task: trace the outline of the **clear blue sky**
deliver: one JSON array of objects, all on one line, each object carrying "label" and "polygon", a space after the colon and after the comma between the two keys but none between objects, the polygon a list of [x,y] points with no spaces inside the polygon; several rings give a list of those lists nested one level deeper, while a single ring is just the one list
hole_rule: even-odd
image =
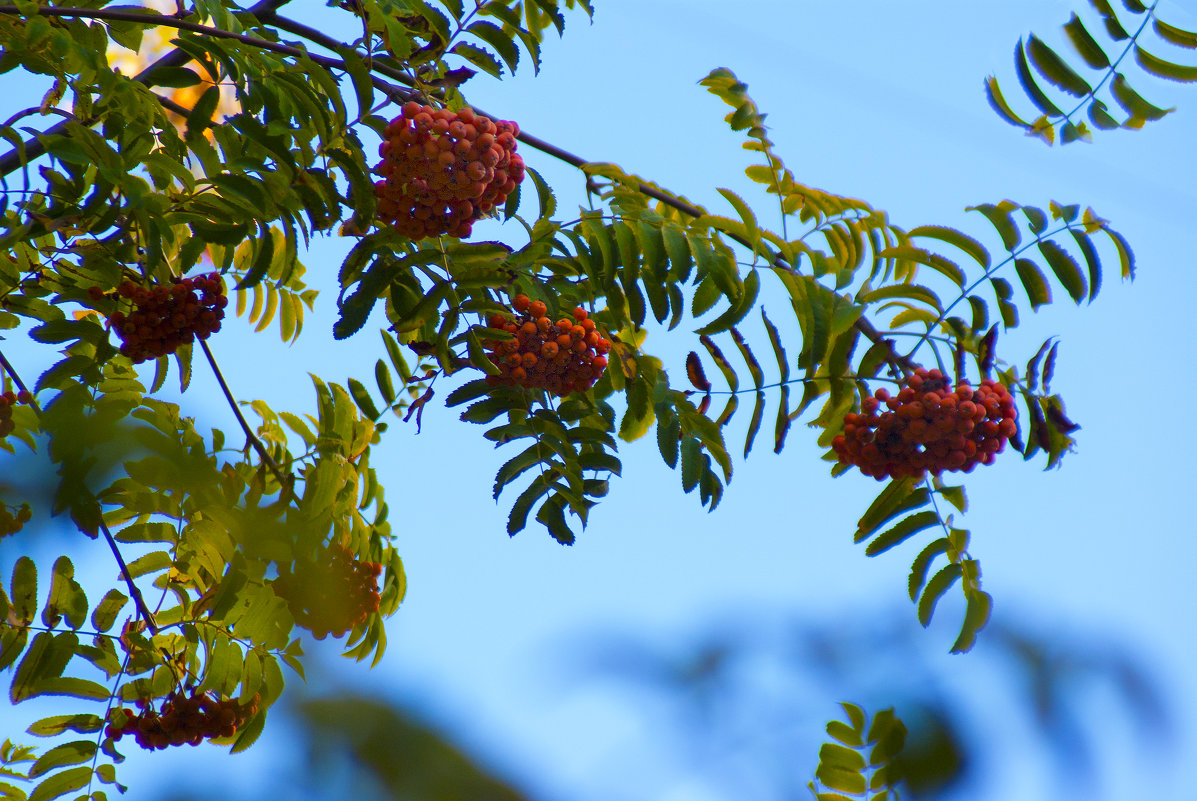
[{"label": "clear blue sky", "polygon": [[[1128,237],[1138,256],[1139,280],[1124,286],[1112,273],[1093,307],[1049,306],[1001,339],[1002,355],[1021,362],[1050,334],[1062,340],[1055,384],[1083,429],[1062,470],[1045,473],[1011,453],[968,479],[971,510],[965,519],[998,619],[1020,620],[1039,630],[1113,637],[1155,669],[1178,721],[1175,751],[1160,755],[1138,748],[1124,718],[1111,714],[1113,733],[1101,743],[1093,798],[1191,799],[1182,775],[1183,755],[1197,753],[1197,655],[1191,611],[1197,549],[1190,532],[1191,478],[1183,402],[1197,388],[1190,345],[1195,249],[1197,91],[1141,80],[1141,92],[1179,112],[1141,132],[1099,135],[1095,144],[1050,149],[999,120],[985,104],[981,79],[995,71],[1013,92],[1012,49],[1030,29],[1053,41],[1076,2],[1021,0],[1004,3],[742,2],[599,0],[593,27],[575,13],[562,42],[548,42],[539,79],[529,71],[504,84],[477,77],[467,87],[472,102],[588,159],[613,162],[726,214],[716,187],[730,187],[750,199],[764,225],[775,221],[769,201],[742,178],[750,156],[721,120],[727,108],[695,83],[715,66],[734,69],[768,117],[770,135],[800,182],[871,201],[902,227],[946,223],[994,243],[983,219],[963,207],[1008,198],[1045,207],[1050,200],[1088,204]],[[698,766],[659,735],[669,716],[614,684],[569,677],[578,664],[570,649],[616,631],[678,649],[709,624],[792,615],[833,622],[895,607],[905,625],[918,629],[904,592],[913,544],[871,560],[850,539],[856,520],[879,487],[854,473],[832,481],[809,432],[797,426],[782,456],[761,443],[738,471],[719,510],[708,516],[661,462],[651,438],[625,448],[625,472],[572,549],[531,528],[510,541],[503,531],[507,506],[489,500],[494,472],[506,457],[439,404],[424,415],[424,432],[396,423],[376,451],[410,584],[407,599],[390,623],[388,656],[373,672],[347,662],[345,680],[410,701],[508,775],[550,799],[728,799]],[[368,379],[381,350],[374,325],[346,342],[332,342],[333,292],[322,296],[299,344],[287,349],[270,334],[246,344],[235,324],[212,343],[236,395],[294,409],[312,402],[306,370],[330,380]],[[928,658],[994,731],[993,763],[960,798],[1045,800],[1059,795],[1023,723],[989,698],[983,640],[975,655],[948,657],[957,607],[945,602],[939,623],[920,636]],[[208,761],[180,754],[133,755],[122,771],[137,793],[168,765],[215,793],[226,782],[270,783],[254,773],[254,751],[230,759],[205,746]],[[802,711],[812,747],[793,756],[792,770],[803,779],[813,770],[822,723],[838,712],[829,696]],[[524,158],[558,187],[562,209],[582,201],[578,173],[523,147]],[[313,283],[330,289],[349,241],[317,241],[305,259]],[[189,400],[196,415],[229,419],[209,380],[199,374]],[[674,376],[693,342],[651,336]],[[1197,17],[1167,2],[1161,16],[1193,30]],[[270,730],[257,749],[285,755],[287,734]],[[287,8],[321,19],[326,9],[302,0]],[[782,310],[782,300],[766,286],[765,308]],[[502,237],[504,229],[477,227],[479,236]],[[1099,698],[1098,713],[1116,708]]]}]

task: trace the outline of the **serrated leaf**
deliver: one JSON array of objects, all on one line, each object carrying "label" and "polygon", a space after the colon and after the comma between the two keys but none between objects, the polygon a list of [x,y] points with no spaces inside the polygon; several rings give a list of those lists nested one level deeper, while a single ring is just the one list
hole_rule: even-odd
[{"label": "serrated leaf", "polygon": [[911,237],[918,237],[933,238],[947,243],[965,252],[984,269],[988,270],[990,263],[990,256],[986,248],[977,240],[952,227],[933,225],[915,227],[906,234]]},{"label": "serrated leaf", "polygon": [[992,109],[1003,119],[1009,123],[1021,128],[1029,128],[1031,124],[1024,120],[1014,111],[1005,98],[995,77],[989,76],[985,81],[986,96]]},{"label": "serrated leaf", "polygon": [[54,774],[37,786],[29,796],[28,801],[49,801],[84,787],[90,782],[93,774],[92,768],[88,766],[81,766],[62,771]]},{"label": "serrated leaf", "polygon": [[1092,87],[1078,74],[1052,49],[1032,34],[1028,37],[1027,49],[1031,60],[1037,70],[1052,84],[1076,97],[1084,97],[1092,92]]},{"label": "serrated leaf", "polygon": [[1006,250],[1012,252],[1017,249],[1021,241],[1021,235],[1017,226],[1012,219],[1011,213],[1018,206],[1009,201],[1003,201],[998,204],[983,204],[967,207],[967,210],[976,210],[985,216],[998,232]]},{"label": "serrated leaf", "polygon": [[1132,88],[1122,74],[1117,73],[1110,85],[1111,91],[1118,103],[1132,116],[1125,124],[1129,127],[1141,127],[1144,122],[1158,120],[1175,110],[1161,108],[1147,101]]},{"label": "serrated leaf", "polygon": [[28,727],[27,731],[31,734],[44,737],[57,736],[69,731],[84,733],[96,732],[104,728],[104,719],[94,714],[75,714],[57,715],[41,719]]},{"label": "serrated leaf", "polygon": [[926,581],[926,576],[931,564],[936,557],[947,552],[950,546],[949,539],[941,537],[928,544],[916,557],[912,564],[908,579],[908,592],[911,602],[916,601]]},{"label": "serrated leaf", "polygon": [[1178,46],[1189,49],[1197,49],[1197,33],[1171,25],[1160,20],[1153,15],[1152,24],[1155,31],[1162,39]]},{"label": "serrated leaf", "polygon": [[45,753],[29,768],[28,774],[29,778],[36,778],[62,766],[78,764],[90,760],[97,751],[97,742],[90,740],[77,740],[56,746]]},{"label": "serrated leaf", "polygon": [[35,563],[28,556],[21,556],[14,565],[11,584],[11,596],[10,603],[18,621],[22,623],[29,623],[35,618],[37,607],[37,573]]},{"label": "serrated leaf", "polygon": [[951,653],[963,653],[971,650],[981,629],[985,626],[989,619],[992,607],[992,598],[988,593],[978,590],[966,593],[967,602],[965,615],[960,634],[951,649]]},{"label": "serrated leaf", "polygon": [[1112,66],[1108,56],[1088,31],[1076,13],[1072,13],[1070,21],[1064,25],[1064,29],[1075,49],[1089,66],[1095,69],[1105,69]]},{"label": "serrated leaf", "polygon": [[1064,113],[1055,103],[1051,101],[1038,84],[1031,70],[1023,42],[1020,40],[1016,46],[1015,55],[1016,74],[1019,81],[1028,97],[1040,112],[1049,117],[1065,117]]},{"label": "serrated leaf", "polygon": [[488,74],[496,78],[501,78],[503,74],[503,66],[497,57],[487,49],[468,42],[459,42],[454,45],[450,51],[453,54],[461,57]]},{"label": "serrated leaf", "polygon": [[1050,288],[1044,275],[1037,265],[1029,259],[1017,258],[1015,262],[1015,270],[1026,293],[1033,310],[1051,302],[1051,295]]},{"label": "serrated leaf", "polygon": [[827,724],[826,729],[827,733],[836,740],[849,746],[858,746],[863,745],[863,737],[862,732],[855,730],[849,725],[837,720],[833,720]]},{"label": "serrated leaf", "polygon": [[858,543],[870,537],[885,522],[897,515],[927,503],[926,490],[915,490],[915,479],[908,477],[891,480],[870,505],[858,522],[857,532],[854,536],[854,542]]},{"label": "serrated leaf", "polygon": [[497,52],[506,64],[509,70],[514,74],[518,66],[519,54],[518,49],[511,38],[498,26],[486,20],[478,20],[469,25],[466,31],[482,40]]},{"label": "serrated leaf", "polygon": [[939,515],[933,511],[924,511],[906,517],[897,524],[874,538],[866,547],[865,554],[870,557],[878,555],[894,547],[920,531],[935,525],[939,523]]},{"label": "serrated leaf", "polygon": [[1149,73],[1168,80],[1187,83],[1197,81],[1197,66],[1191,66],[1179,65],[1154,55],[1137,44],[1134,51],[1136,59],[1140,66]]},{"label": "serrated leaf", "polygon": [[53,567],[50,592],[46,605],[42,613],[42,619],[47,627],[52,628],[56,626],[61,616],[65,616],[72,629],[79,629],[87,620],[88,603],[81,586],[74,579],[74,566],[66,555],[57,559]]},{"label": "serrated leaf", "polygon": [[696,352],[691,351],[687,356],[685,361],[687,377],[693,386],[698,390],[705,393],[709,393],[712,387],[704,372],[700,358]]},{"label": "serrated leaf", "polygon": [[816,779],[829,788],[846,793],[861,794],[865,792],[867,788],[866,780],[860,772],[845,770],[820,764],[817,768],[815,774]]},{"label": "serrated leaf", "polygon": [[820,764],[853,772],[861,771],[867,766],[862,754],[855,749],[834,743],[825,743],[820,747],[819,754]]},{"label": "serrated leaf", "polygon": [[953,563],[946,566],[936,573],[928,583],[918,603],[917,612],[919,622],[925,627],[929,625],[937,603],[943,595],[962,575],[961,565]]}]

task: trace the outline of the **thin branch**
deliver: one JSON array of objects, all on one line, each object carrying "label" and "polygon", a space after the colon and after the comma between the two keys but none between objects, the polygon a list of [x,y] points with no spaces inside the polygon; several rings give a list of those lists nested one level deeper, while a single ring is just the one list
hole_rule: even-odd
[{"label": "thin branch", "polygon": [[[137,607],[139,616],[143,617],[148,628],[156,634],[158,630],[152,614],[145,602],[142,595],[134,582],[113,535],[100,516],[99,527],[117,562],[120,570],[120,574],[124,580]],[[40,419],[42,410],[31,392],[4,354],[0,351],[0,365],[21,391],[27,394],[31,398],[30,405]],[[100,500],[92,494],[92,499],[100,506]]]},{"label": "thin branch", "polygon": [[285,476],[280,467],[266,450],[264,445],[251,429],[228,385],[206,341],[199,340],[200,346],[227,401],[248,441],[257,452],[262,461],[272,473],[292,499],[299,501],[293,490],[291,480]]},{"label": "thin branch", "polygon": [[100,522],[100,528],[119,566],[120,573],[128,588],[138,610],[139,615],[144,618],[146,625],[153,634],[158,634],[158,628],[152,613],[149,609],[140,591],[134,582],[128,567],[110,530],[101,517]]}]

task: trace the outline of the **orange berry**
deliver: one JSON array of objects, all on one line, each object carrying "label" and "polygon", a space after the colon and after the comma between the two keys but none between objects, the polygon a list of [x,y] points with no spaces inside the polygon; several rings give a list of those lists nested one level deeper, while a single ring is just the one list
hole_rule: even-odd
[{"label": "orange berry", "polygon": [[534,301],[528,306],[527,310],[530,315],[534,317],[542,317],[547,313],[547,308],[545,304],[538,300],[539,301]]}]

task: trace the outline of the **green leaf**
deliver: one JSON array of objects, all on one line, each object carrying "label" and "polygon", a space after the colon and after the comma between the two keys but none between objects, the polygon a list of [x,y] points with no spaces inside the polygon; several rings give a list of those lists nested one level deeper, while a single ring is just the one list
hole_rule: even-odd
[{"label": "green leaf", "polygon": [[1076,97],[1083,97],[1091,93],[1092,89],[1086,81],[1078,74],[1053,50],[1032,34],[1029,37],[1027,47],[1030,58],[1036,69],[1052,84]]},{"label": "green leaf", "polygon": [[49,801],[86,786],[91,780],[93,773],[92,767],[87,766],[80,766],[56,773],[36,787],[29,796],[28,801]]},{"label": "green leaf", "polygon": [[183,88],[198,85],[203,81],[195,71],[184,67],[170,66],[162,66],[156,68],[150,73],[146,82],[146,86],[159,86],[173,88]]},{"label": "green leaf", "polygon": [[859,521],[857,531],[854,537],[854,542],[858,543],[870,537],[885,522],[901,513],[925,504],[927,500],[925,489],[915,490],[915,479],[908,477],[891,480],[873,501]]},{"label": "green leaf", "polygon": [[834,743],[825,743],[820,747],[819,754],[820,763],[827,766],[854,772],[862,771],[867,765],[862,754],[855,749]]},{"label": "green leaf", "polygon": [[1141,127],[1145,121],[1159,120],[1175,109],[1164,109],[1156,106],[1147,101],[1132,88],[1121,73],[1117,73],[1110,85],[1111,91],[1117,101],[1132,117],[1124,125],[1134,128]]},{"label": "green leaf", "polygon": [[10,699],[14,704],[39,694],[39,685],[47,680],[60,677],[66,665],[74,655],[78,639],[72,632],[66,632],[55,636],[47,632],[39,632],[34,639],[18,666],[10,688]]},{"label": "green leaf", "polygon": [[57,736],[69,731],[88,733],[99,731],[104,727],[104,720],[96,714],[70,714],[53,716],[41,719],[30,726],[27,730],[30,734],[44,737]]},{"label": "green leaf", "polygon": [[1013,222],[1012,213],[1018,206],[1011,201],[1005,200],[998,204],[983,204],[967,207],[967,210],[979,212],[985,216],[998,232],[1007,251],[1013,252],[1019,245],[1021,241],[1021,235],[1017,225]]},{"label": "green leaf", "polygon": [[1022,41],[1020,40],[1016,46],[1015,55],[1015,66],[1018,79],[1028,97],[1036,107],[1045,115],[1049,117],[1064,117],[1062,110],[1050,100],[1036,81],[1032,73]]},{"label": "green leaf", "polygon": [[815,778],[828,788],[846,793],[861,794],[866,792],[867,784],[863,775],[859,772],[845,770],[820,764],[816,770]]},{"label": "green leaf", "polygon": [[1045,277],[1036,264],[1032,260],[1019,258],[1015,260],[1015,269],[1027,295],[1033,309],[1037,309],[1041,306],[1051,302],[1050,288]]},{"label": "green leaf", "polygon": [[511,38],[498,26],[488,21],[480,20],[469,25],[466,31],[482,40],[496,51],[506,64],[509,70],[514,73],[517,68],[519,57],[518,49]]},{"label": "green leaf", "polygon": [[1162,39],[1178,46],[1189,49],[1197,49],[1197,33],[1165,23],[1152,15],[1152,24],[1155,31]]},{"label": "green leaf", "polygon": [[1137,44],[1134,51],[1136,59],[1141,67],[1146,71],[1152,74],[1165,79],[1180,82],[1197,82],[1197,66],[1189,66],[1179,65],[1156,56]]},{"label": "green leaf", "polygon": [[995,77],[990,76],[985,79],[985,87],[988,102],[997,114],[1010,124],[1023,128],[1029,128],[1031,124],[1024,120],[1014,111],[1005,98]]},{"label": "green leaf", "polygon": [[1082,300],[1084,300],[1088,292],[1085,279],[1075,259],[1052,240],[1040,240],[1038,244],[1038,248],[1057,278],[1078,306]]},{"label": "green leaf", "polygon": [[698,484],[703,467],[703,456],[701,442],[694,436],[685,436],[681,443],[681,458],[682,484],[683,490],[687,493],[691,492]]},{"label": "green leaf", "polygon": [[90,760],[97,751],[97,743],[92,740],[77,740],[54,747],[41,756],[29,769],[29,778],[36,778],[56,768],[68,765],[74,765]]},{"label": "green leaf", "polygon": [[929,625],[936,605],[943,595],[962,575],[961,565],[952,563],[946,566],[936,573],[928,583],[918,603],[917,611],[919,622],[925,627]]},{"label": "green leaf", "polygon": [[863,738],[862,733],[854,729],[850,726],[840,721],[831,721],[826,725],[826,730],[829,735],[838,741],[850,746],[859,746],[863,745]]},{"label": "green leaf", "polygon": [[1070,21],[1064,25],[1064,29],[1074,47],[1088,65],[1095,69],[1105,69],[1110,67],[1111,63],[1108,56],[1088,31],[1076,13],[1072,13]]},{"label": "green leaf", "polygon": [[11,603],[18,622],[23,623],[29,623],[34,619],[37,607],[37,576],[35,563],[28,556],[20,556],[14,566],[11,586]]},{"label": "green leaf", "polygon": [[916,533],[939,523],[939,515],[933,511],[925,511],[908,516],[891,528],[879,535],[868,544],[865,551],[866,555],[872,557],[884,552],[903,542]]},{"label": "green leaf", "polygon": [[959,286],[963,286],[965,282],[965,276],[961,269],[953,262],[937,254],[932,253],[926,250],[905,245],[887,248],[876,255],[881,258],[906,259],[931,268],[944,275]]},{"label": "green leaf", "polygon": [[916,557],[912,564],[908,579],[908,593],[912,602],[916,601],[925,583],[927,573],[931,564],[936,557],[947,552],[950,547],[950,541],[945,537],[941,537],[928,544]]},{"label": "green leaf", "polygon": [[967,602],[965,616],[961,631],[951,649],[951,653],[963,653],[969,651],[975,643],[978,634],[988,621],[992,610],[992,598],[988,593],[978,590],[966,593]]},{"label": "green leaf", "polygon": [[42,620],[47,627],[52,628],[56,626],[61,616],[65,615],[71,628],[78,629],[87,621],[88,602],[82,588],[74,579],[74,566],[65,555],[57,559],[53,567],[50,593],[45,607],[42,612]]},{"label": "green leaf", "polygon": [[984,269],[988,270],[990,263],[990,256],[986,248],[977,240],[952,227],[933,225],[915,227],[906,234],[911,237],[918,237],[933,238],[947,243],[965,252],[971,257]]},{"label": "green leaf", "polygon": [[364,385],[359,381],[353,378],[349,378],[347,382],[350,393],[355,403],[364,416],[371,420],[378,420],[381,416]]},{"label": "green leaf", "polygon": [[106,632],[111,628],[124,605],[129,601],[128,597],[118,590],[112,589],[107,592],[93,611],[91,620],[93,628],[99,632]]},{"label": "green leaf", "polygon": [[840,706],[848,716],[855,731],[863,735],[866,718],[864,711],[857,705],[845,702],[841,702]]}]

